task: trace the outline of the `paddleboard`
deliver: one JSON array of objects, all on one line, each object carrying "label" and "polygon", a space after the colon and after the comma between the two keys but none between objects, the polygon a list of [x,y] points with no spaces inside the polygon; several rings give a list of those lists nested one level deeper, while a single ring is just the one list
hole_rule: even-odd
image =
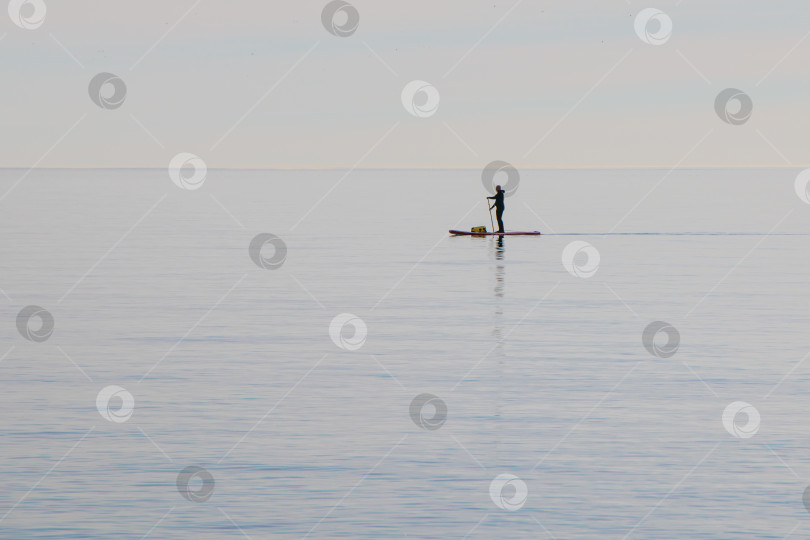
[{"label": "paddleboard", "polygon": [[449,233],[453,235],[476,236],[537,236],[542,234],[538,231],[510,231],[501,233],[493,232],[475,232],[455,230],[449,230]]}]

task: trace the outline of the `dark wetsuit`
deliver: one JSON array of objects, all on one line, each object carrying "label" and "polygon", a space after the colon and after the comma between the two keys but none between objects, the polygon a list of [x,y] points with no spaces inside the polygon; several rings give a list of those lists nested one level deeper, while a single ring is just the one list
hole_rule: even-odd
[{"label": "dark wetsuit", "polygon": [[505,208],[504,201],[505,190],[501,190],[496,193],[496,195],[491,197],[486,197],[489,199],[493,199],[496,210],[496,217],[498,224],[498,232],[500,233],[504,232],[504,227],[502,217]]}]

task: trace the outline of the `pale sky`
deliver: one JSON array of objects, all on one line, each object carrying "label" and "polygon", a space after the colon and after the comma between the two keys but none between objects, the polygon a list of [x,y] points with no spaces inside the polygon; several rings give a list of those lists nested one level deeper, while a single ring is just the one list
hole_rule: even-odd
[{"label": "pale sky", "polygon": [[[5,14],[0,25],[4,85],[0,86],[3,126],[0,142],[1,167],[165,167],[178,152],[196,153],[210,168],[481,167],[496,159],[521,167],[807,166],[807,126],[810,115],[810,3],[803,1],[745,2],[720,0],[644,3],[622,0],[489,0],[351,1],[360,17],[358,29],[347,38],[330,35],[321,22],[325,1],[209,0],[159,1],[43,0],[48,8],[40,27],[21,29]],[[726,88],[738,88],[750,97],[754,108],[749,120],[737,126],[723,122],[715,112],[715,97]],[[672,21],[672,33],[663,45],[645,43],[633,28],[636,15],[649,6],[663,11]],[[107,110],[94,104],[87,91],[91,80],[100,72],[113,73],[127,85],[122,106]],[[441,100],[424,118],[411,115],[402,104],[401,92],[414,79],[430,83]],[[23,16],[37,26],[31,5],[23,7]],[[660,27],[653,22],[646,28],[654,34]]]}]

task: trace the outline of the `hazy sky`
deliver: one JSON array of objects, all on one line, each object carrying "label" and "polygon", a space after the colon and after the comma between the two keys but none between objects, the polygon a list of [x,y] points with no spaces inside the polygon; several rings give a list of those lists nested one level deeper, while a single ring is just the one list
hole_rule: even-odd
[{"label": "hazy sky", "polygon": [[[325,1],[210,0],[158,1],[44,0],[48,10],[40,27],[21,29],[6,15],[0,24],[4,84],[0,88],[3,126],[0,153],[3,167],[165,167],[178,152],[195,153],[211,167],[259,168],[384,167],[480,167],[495,159],[523,167],[797,165],[809,164],[806,126],[810,120],[810,3],[805,1],[743,2],[728,0],[639,3],[635,0],[488,0],[351,1],[361,19],[355,33],[343,38],[330,34],[321,22]],[[729,87],[742,90],[754,103],[750,119],[736,126],[722,121],[715,111],[715,96]],[[87,85],[100,72],[114,73],[127,85],[122,106],[105,110],[91,100]],[[637,15],[649,6],[662,10],[672,21],[672,34],[661,44],[644,43],[633,26]],[[441,101],[420,118],[403,107],[401,92],[414,79],[432,84]],[[35,5],[21,7],[29,26],[38,26]],[[645,27],[653,38],[663,29],[654,19]]]}]

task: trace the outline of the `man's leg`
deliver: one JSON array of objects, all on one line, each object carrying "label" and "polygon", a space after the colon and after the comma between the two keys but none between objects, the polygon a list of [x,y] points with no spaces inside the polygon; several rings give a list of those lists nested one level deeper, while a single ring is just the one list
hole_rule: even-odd
[{"label": "man's leg", "polygon": [[504,232],[504,227],[502,219],[503,211],[504,210],[498,209],[496,212],[496,216],[498,224],[499,230],[496,232]]}]

